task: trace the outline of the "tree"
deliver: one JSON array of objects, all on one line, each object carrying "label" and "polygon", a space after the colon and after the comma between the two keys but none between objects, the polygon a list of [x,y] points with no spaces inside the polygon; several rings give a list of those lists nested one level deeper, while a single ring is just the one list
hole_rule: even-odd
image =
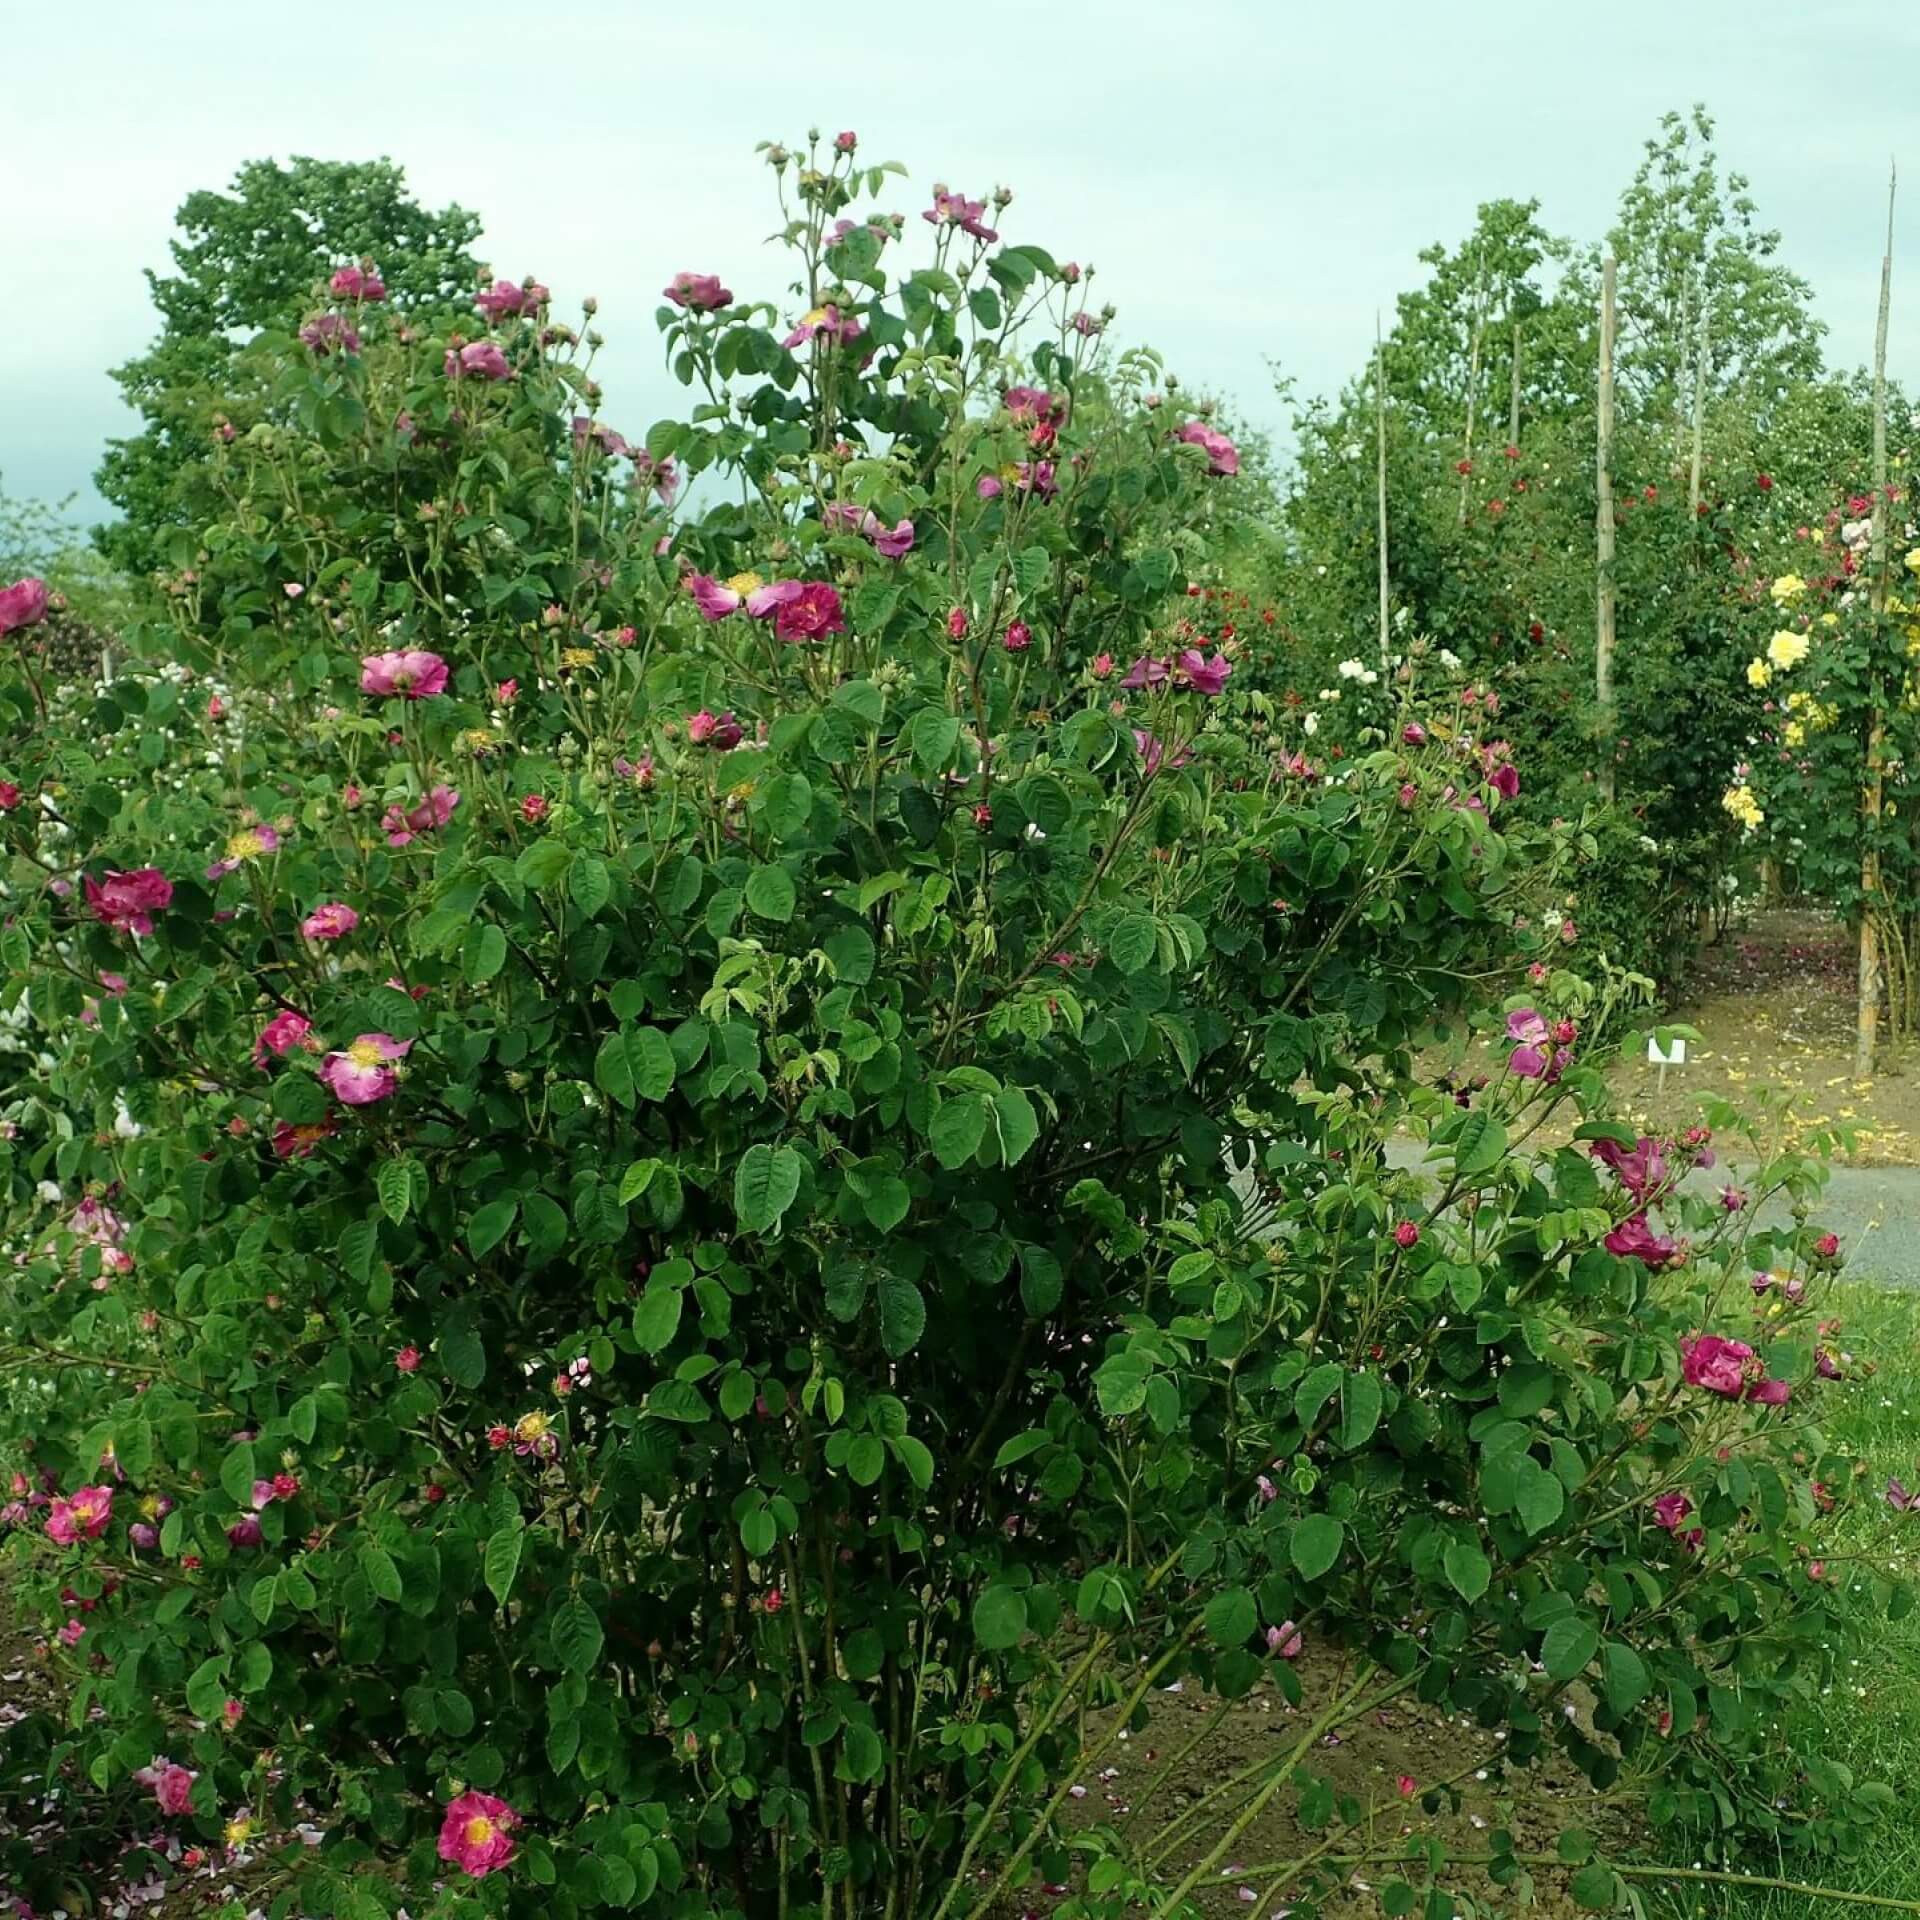
[{"label": "tree", "polygon": [[295,325],[330,268],[364,257],[377,263],[394,306],[430,317],[436,310],[463,303],[480,268],[468,250],[480,233],[480,218],[455,204],[436,211],[421,207],[406,189],[403,171],[391,161],[335,162],[297,156],[287,165],[265,159],[242,166],[229,191],[191,194],[175,216],[182,237],[169,243],[176,273],[146,275],[163,324],[151,348],[112,373],[145,425],[139,434],[113,443],[95,478],[101,492],[125,517],[95,532],[105,555],[131,573],[144,576],[162,563],[158,540],[163,528],[205,519],[194,501],[195,479],[219,415],[244,408],[249,396],[233,387],[238,348],[261,329]]}]

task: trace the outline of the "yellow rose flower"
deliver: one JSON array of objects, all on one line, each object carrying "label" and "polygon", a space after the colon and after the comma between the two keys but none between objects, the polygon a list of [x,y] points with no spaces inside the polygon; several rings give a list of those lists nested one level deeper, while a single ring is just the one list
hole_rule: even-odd
[{"label": "yellow rose flower", "polygon": [[1775,633],[1768,644],[1767,659],[1777,671],[1789,671],[1803,661],[1810,651],[1810,642],[1803,634],[1790,630],[1780,630]]},{"label": "yellow rose flower", "polygon": [[1749,685],[1757,689],[1763,689],[1769,685],[1773,676],[1772,670],[1765,660],[1757,657],[1749,662],[1746,674]]},{"label": "yellow rose flower", "polygon": [[1778,577],[1771,583],[1770,594],[1776,605],[1790,605],[1804,593],[1806,584],[1803,578],[1793,574],[1786,574]]}]

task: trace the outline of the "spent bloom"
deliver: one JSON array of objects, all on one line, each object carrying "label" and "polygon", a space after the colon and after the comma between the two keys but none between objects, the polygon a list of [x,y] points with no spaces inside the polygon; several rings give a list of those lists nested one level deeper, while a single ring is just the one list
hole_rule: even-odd
[{"label": "spent bloom", "polygon": [[382,817],[381,826],[390,846],[398,848],[408,846],[417,835],[446,825],[461,800],[460,791],[436,784],[413,808],[403,810],[397,805],[390,805]]},{"label": "spent bloom", "polygon": [[967,199],[964,194],[951,192],[943,185],[935,185],[932,207],[923,211],[923,221],[936,226],[954,226],[986,245],[998,240],[998,232],[984,225],[985,201]]},{"label": "spent bloom", "polygon": [[343,903],[329,902],[316,907],[301,923],[301,932],[310,940],[335,940],[350,934],[358,926],[360,917],[355,909]]}]

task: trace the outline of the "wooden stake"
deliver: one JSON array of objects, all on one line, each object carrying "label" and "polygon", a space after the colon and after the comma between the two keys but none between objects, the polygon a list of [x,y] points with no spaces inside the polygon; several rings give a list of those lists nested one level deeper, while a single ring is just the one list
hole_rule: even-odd
[{"label": "wooden stake", "polygon": [[1610,804],[1615,796],[1614,759],[1617,730],[1613,686],[1613,662],[1615,643],[1615,532],[1611,472],[1614,409],[1615,308],[1617,263],[1611,252],[1604,258],[1599,323],[1596,548],[1597,573],[1595,687],[1601,757],[1598,779],[1602,796]]},{"label": "wooden stake", "polygon": [[1389,664],[1390,606],[1387,487],[1384,351],[1378,311],[1376,317],[1376,396],[1379,643],[1381,671],[1385,673]]},{"label": "wooden stake", "polygon": [[[1861,905],[1855,1071],[1865,1078],[1873,1073],[1878,1034],[1883,972],[1875,915],[1882,886],[1877,840],[1885,797],[1882,758],[1884,725],[1879,703],[1878,670],[1870,676],[1870,707],[1862,807]],[[1894,200],[1898,174],[1890,167],[1886,244],[1883,256],[1876,330],[1873,387],[1873,486],[1870,601],[1875,617],[1873,640],[1877,650],[1888,597],[1888,528],[1885,369],[1890,303]]]}]

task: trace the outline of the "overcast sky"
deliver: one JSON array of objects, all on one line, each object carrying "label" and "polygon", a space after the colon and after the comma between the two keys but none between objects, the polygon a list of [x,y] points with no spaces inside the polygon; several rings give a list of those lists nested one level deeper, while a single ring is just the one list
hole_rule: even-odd
[{"label": "overcast sky", "polygon": [[762,241],[775,222],[754,141],[852,127],[868,157],[904,160],[912,178],[882,204],[917,214],[935,178],[977,195],[1001,181],[1017,192],[1002,232],[1096,266],[1121,340],[1153,343],[1188,383],[1222,394],[1263,426],[1284,425],[1267,366],[1277,360],[1310,392],[1334,388],[1367,350],[1375,310],[1419,277],[1418,249],[1462,236],[1485,198],[1538,195],[1549,227],[1585,240],[1600,233],[1662,110],[1707,101],[1727,164],[1749,174],[1764,220],[1784,231],[1783,257],[1812,282],[1835,360],[1861,362],[1870,348],[1887,160],[1897,154],[1912,185],[1897,227],[1893,367],[1920,371],[1920,7],[1911,0],[1612,0],[1610,5],[1254,0],[995,0],[857,8],[712,0],[511,0],[332,0],[301,6],[233,0],[0,0],[0,245],[10,269],[0,360],[0,479],[12,494],[83,495],[104,441],[128,424],[104,369],[141,348],[154,328],[140,269],[164,264],[174,208],[254,156],[394,157],[424,202],[460,201],[485,217],[481,255],[510,276],[538,273],[566,317],[584,293],[600,296],[608,418],[633,432],[677,402],[659,365],[651,312],[674,270],[718,271],[740,295],[777,295],[784,275]]}]

